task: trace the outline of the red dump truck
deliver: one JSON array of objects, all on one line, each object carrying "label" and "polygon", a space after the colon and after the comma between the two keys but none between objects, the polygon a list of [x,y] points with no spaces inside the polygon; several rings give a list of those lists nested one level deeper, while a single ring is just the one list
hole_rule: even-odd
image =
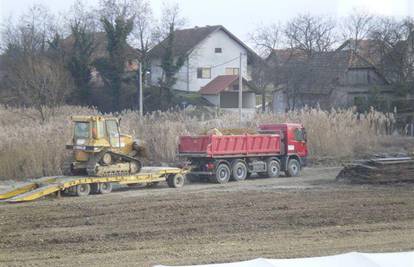
[{"label": "red dump truck", "polygon": [[179,142],[179,156],[184,158],[189,162],[191,169],[189,175],[208,178],[210,181],[218,183],[226,183],[231,179],[236,181],[240,181],[245,179],[254,173],[264,177],[278,177],[282,170],[288,176],[299,176],[301,170],[306,164],[306,160],[308,152],[306,141],[307,141],[305,128],[301,124],[287,123],[282,124],[271,124],[259,125],[258,134],[228,135],[217,135],[181,136]]}]

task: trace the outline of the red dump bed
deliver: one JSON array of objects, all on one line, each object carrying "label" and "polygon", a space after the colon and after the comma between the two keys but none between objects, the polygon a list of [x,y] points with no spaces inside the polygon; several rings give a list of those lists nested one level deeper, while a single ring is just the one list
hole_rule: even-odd
[{"label": "red dump bed", "polygon": [[218,156],[247,155],[279,155],[281,152],[281,139],[279,135],[275,134],[262,134],[252,135],[247,134],[243,135],[213,135],[191,136],[181,136],[179,142],[179,154],[187,154],[211,157]]}]

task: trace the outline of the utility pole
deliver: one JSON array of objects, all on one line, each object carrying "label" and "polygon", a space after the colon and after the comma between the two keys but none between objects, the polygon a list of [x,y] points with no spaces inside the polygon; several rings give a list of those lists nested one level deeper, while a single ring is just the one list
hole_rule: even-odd
[{"label": "utility pole", "polygon": [[242,99],[243,101],[242,94],[242,54],[244,53],[240,53],[239,64],[239,99],[238,104],[239,102],[239,121],[240,127],[242,124]]},{"label": "utility pole", "polygon": [[143,91],[142,74],[142,64],[140,61],[139,66],[139,108],[140,116],[142,119],[143,115]]}]

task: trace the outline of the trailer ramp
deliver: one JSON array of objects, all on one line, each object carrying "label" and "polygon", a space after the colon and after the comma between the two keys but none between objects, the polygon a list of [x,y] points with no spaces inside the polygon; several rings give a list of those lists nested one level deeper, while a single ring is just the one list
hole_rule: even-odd
[{"label": "trailer ramp", "polygon": [[63,191],[77,185],[84,184],[115,183],[127,185],[130,184],[136,184],[153,183],[167,181],[170,187],[180,187],[180,184],[169,182],[168,179],[178,178],[183,179],[186,172],[185,170],[179,168],[169,167],[144,167],[140,173],[129,175],[101,177],[85,176],[58,176],[44,177],[27,182],[14,187],[6,191],[0,193],[0,200],[11,203],[30,201],[38,199],[42,197]]}]

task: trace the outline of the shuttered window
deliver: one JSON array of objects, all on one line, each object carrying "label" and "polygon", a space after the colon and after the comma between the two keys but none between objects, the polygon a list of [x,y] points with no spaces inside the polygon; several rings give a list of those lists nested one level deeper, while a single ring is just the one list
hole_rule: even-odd
[{"label": "shuttered window", "polygon": [[197,68],[197,78],[202,79],[210,79],[211,77],[211,68]]}]

